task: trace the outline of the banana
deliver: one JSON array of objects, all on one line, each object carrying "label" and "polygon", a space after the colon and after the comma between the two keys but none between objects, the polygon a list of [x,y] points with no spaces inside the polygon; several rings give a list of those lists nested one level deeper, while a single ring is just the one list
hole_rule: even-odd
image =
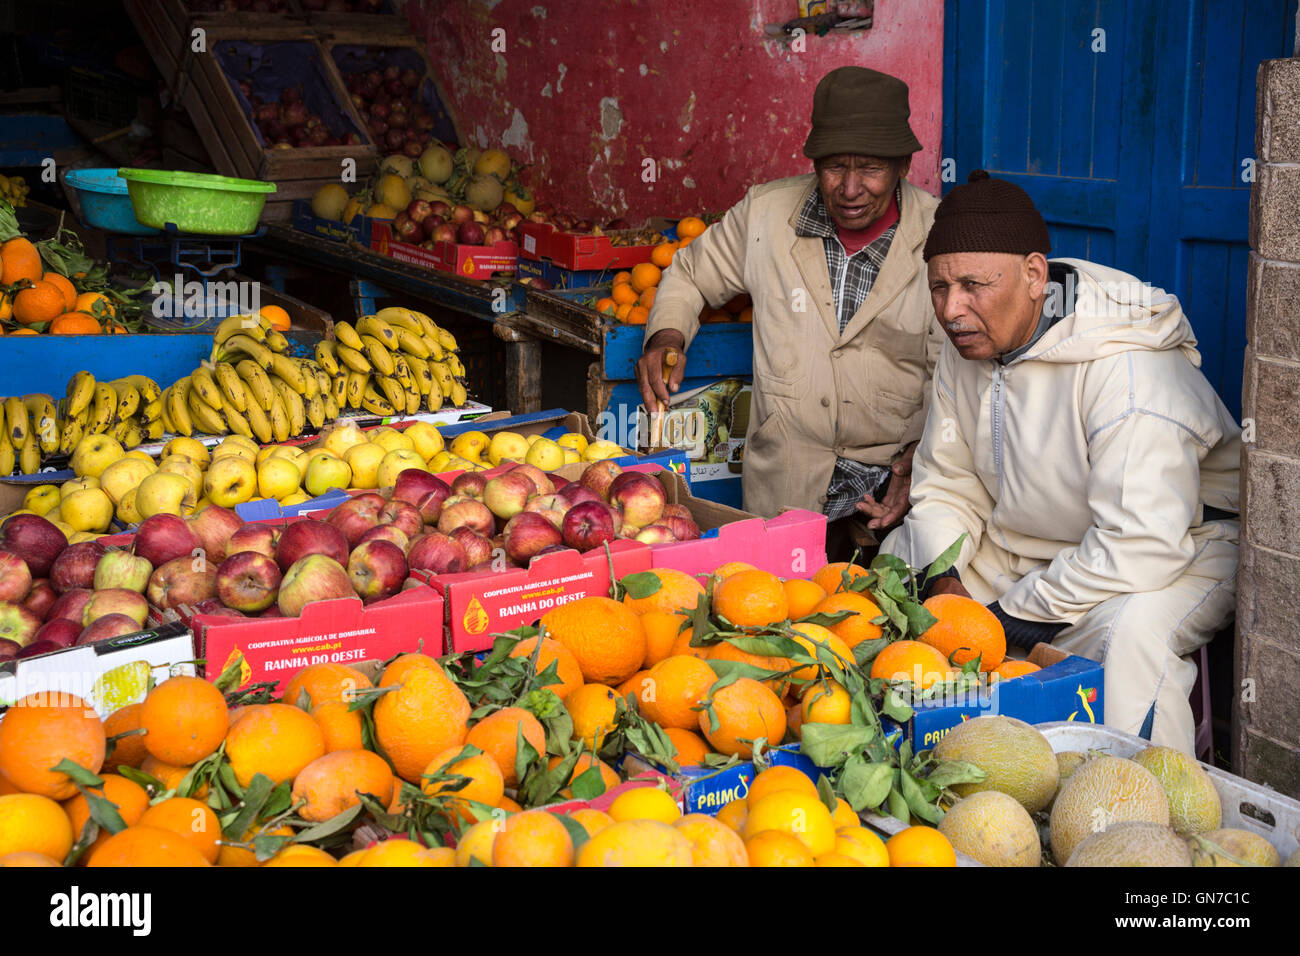
[{"label": "banana", "polygon": [[409,366],[402,353],[399,352],[394,354],[393,358],[395,367],[394,374],[398,381],[404,389],[412,387],[414,383]]},{"label": "banana", "polygon": [[337,418],[340,412],[339,406],[331,389],[321,392],[319,397],[324,409],[325,419],[331,421]]},{"label": "banana", "polygon": [[220,362],[215,365],[213,372],[214,377],[226,407],[234,406],[237,411],[244,412],[245,393],[241,379],[234,366],[226,362]]},{"label": "banana", "polygon": [[225,434],[228,430],[225,420],[220,411],[213,409],[202,397],[196,389],[191,388],[187,395],[187,407],[193,421],[201,432],[212,435]]},{"label": "banana", "polygon": [[[73,417],[65,420],[60,433],[59,453],[63,455],[70,455],[86,432],[85,421],[80,418]],[[7,444],[9,440],[6,432],[2,438]]]},{"label": "banana", "polygon": [[123,444],[129,450],[137,447],[144,441],[144,433],[142,428],[137,419],[133,418],[127,420],[128,427]]},{"label": "banana", "polygon": [[142,403],[140,392],[133,384],[121,378],[107,383],[117,393],[117,416],[121,421],[134,416]]},{"label": "banana", "polygon": [[445,351],[454,352],[458,351],[458,346],[456,338],[450,332],[443,328],[437,327],[436,337],[442,347]]},{"label": "banana", "polygon": [[69,400],[68,415],[75,415],[82,410],[88,407],[95,398],[95,381],[93,375],[87,371],[78,371],[68,382],[66,394]]},{"label": "banana", "polygon": [[212,409],[219,412],[223,409],[224,405],[219,387],[210,369],[201,365],[190,374],[191,393],[197,393],[200,399]]},{"label": "banana", "polygon": [[289,343],[287,339],[282,333],[273,329],[267,333],[266,342],[267,347],[274,353],[278,354],[283,353],[288,349]]},{"label": "banana", "polygon": [[266,371],[257,365],[253,360],[243,359],[236,363],[235,368],[241,379],[251,387],[251,393],[256,403],[264,412],[269,411],[273,389]]},{"label": "banana", "polygon": [[368,375],[372,367],[370,362],[360,350],[344,345],[336,345],[336,352],[341,363],[354,372]]},{"label": "banana", "polygon": [[266,412],[254,396],[251,385],[245,380],[246,398],[246,407],[245,412],[248,425],[253,435],[262,443],[270,443],[273,434],[271,424]]},{"label": "banana", "polygon": [[146,422],[143,426],[143,436],[151,440],[158,440],[167,432],[166,424],[161,417]]},{"label": "banana", "polygon": [[57,410],[51,396],[43,394],[31,394],[23,397],[22,401],[28,413],[30,428],[36,431],[42,452],[49,454],[57,450],[59,441]]},{"label": "banana", "polygon": [[336,342],[358,351],[362,350],[362,342],[359,335],[352,325],[345,321],[335,321],[334,326],[334,334]]},{"label": "banana", "polygon": [[405,392],[401,384],[393,377],[385,376],[378,379],[380,389],[389,402],[399,414],[406,412]]},{"label": "banana", "polygon": [[436,412],[442,407],[444,400],[444,396],[438,385],[434,383],[424,398],[425,407],[432,412]]},{"label": "banana", "polygon": [[286,382],[273,380],[288,417],[290,435],[296,436],[301,435],[305,427],[306,415],[303,396]]},{"label": "banana", "polygon": [[406,415],[414,414],[418,412],[422,401],[422,396],[416,387],[412,384],[403,388],[406,401]]},{"label": "banana", "polygon": [[169,390],[167,402],[167,410],[172,422],[172,432],[188,437],[192,435],[194,431],[193,422],[187,407],[188,378],[183,378],[174,383]]},{"label": "banana", "polygon": [[428,395],[430,388],[436,388],[433,375],[426,361],[406,354],[404,360],[410,372],[412,380],[421,395]]},{"label": "banana", "polygon": [[464,379],[466,375],[465,367],[456,353],[449,353],[445,360],[454,378],[460,379]]},{"label": "banana", "polygon": [[437,340],[438,327],[428,315],[414,310],[408,310],[412,316],[419,324],[421,328],[421,334],[429,335]]},{"label": "banana", "polygon": [[339,375],[334,377],[332,389],[330,391],[335,401],[336,405],[340,408],[344,407],[346,399],[347,385],[351,373],[344,368]]},{"label": "banana", "polygon": [[146,425],[160,419],[164,404],[160,397],[142,406],[139,412],[139,417],[142,423]]},{"label": "banana", "polygon": [[142,404],[147,404],[158,400],[161,395],[162,390],[156,382],[146,376],[138,374],[133,374],[125,377],[124,381],[128,382],[135,387],[140,394]]},{"label": "banana", "polygon": [[304,411],[307,422],[311,425],[313,429],[319,430],[323,425],[325,420],[325,407],[321,395],[317,394],[308,399],[305,404]]},{"label": "banana", "polygon": [[160,410],[159,419],[162,423],[164,428],[164,433],[175,434],[179,434],[171,417],[170,412],[170,395],[171,389],[170,386],[161,392],[159,400],[160,404]]},{"label": "banana", "polygon": [[101,434],[107,431],[116,421],[115,415],[117,406],[117,394],[111,387],[103,383],[96,383],[96,393],[95,400],[90,413],[90,421],[88,425],[88,431],[93,434]]},{"label": "banana", "polygon": [[318,368],[315,372],[315,378],[317,382],[319,394],[323,397],[324,394],[332,392],[333,386],[333,378],[326,372],[322,369]]},{"label": "banana", "polygon": [[243,353],[256,364],[265,370],[270,371],[271,367],[271,357],[274,353],[266,346],[244,334],[238,333],[227,340],[219,351],[216,360],[227,360],[233,356]]},{"label": "banana", "polygon": [[446,362],[433,361],[429,361],[429,367],[441,391],[444,398],[450,396],[454,379]]},{"label": "banana", "polygon": [[361,408],[361,400],[369,381],[369,374],[352,370],[348,375],[346,390],[347,406],[356,409]]},{"label": "banana", "polygon": [[27,409],[21,398],[13,397],[3,399],[4,417],[4,423],[8,434],[15,448],[21,448],[26,441],[29,430],[29,418]]},{"label": "banana", "polygon": [[393,349],[398,348],[398,336],[396,332],[387,322],[375,315],[367,315],[357,322],[356,331],[364,339],[366,335],[370,335],[384,344],[386,348]]},{"label": "banana", "polygon": [[[231,433],[250,438],[255,438],[248,418],[235,408],[233,403],[226,405],[225,416],[227,424]],[[245,406],[260,412],[255,402],[250,402]]]},{"label": "banana", "polygon": [[302,390],[302,397],[307,400],[317,396],[319,392],[319,384],[313,367],[304,359],[297,359],[296,362],[303,376],[304,387]]},{"label": "banana", "polygon": [[17,453],[6,432],[0,429],[0,477],[7,477],[12,475],[17,465]]},{"label": "banana", "polygon": [[266,330],[259,317],[251,314],[242,314],[228,317],[222,321],[213,334],[214,346],[222,346],[233,336],[241,333],[260,343],[266,341]]},{"label": "banana", "polygon": [[464,385],[458,381],[453,383],[450,399],[453,407],[459,407],[464,405],[468,398],[467,391]]},{"label": "banana", "polygon": [[405,328],[398,328],[395,333],[399,344],[400,350],[422,359],[428,358],[430,353],[429,347],[423,337]]},{"label": "banana", "polygon": [[303,370],[291,357],[277,353],[272,353],[272,366],[271,371],[290,386],[293,390],[301,394],[306,390]]},{"label": "banana", "polygon": [[285,442],[291,433],[291,424],[288,412],[279,392],[274,392],[272,398],[272,407],[268,415],[271,424],[274,441],[278,443]]},{"label": "banana", "polygon": [[396,410],[385,398],[377,393],[372,385],[367,385],[363,391],[360,402],[362,407],[371,412],[382,417],[392,417],[396,415]]},{"label": "banana", "polygon": [[403,328],[420,335],[424,331],[420,323],[409,310],[401,307],[387,307],[376,313],[375,317],[395,329]]},{"label": "banana", "polygon": [[129,419],[120,419],[115,422],[108,432],[113,438],[125,447],[126,438],[133,420]]},{"label": "banana", "polygon": [[332,377],[338,375],[339,367],[336,355],[334,342],[322,340],[315,345],[314,352],[314,357],[317,363],[326,373]]},{"label": "banana", "polygon": [[436,336],[426,333],[421,337],[420,341],[424,345],[428,360],[443,360],[445,353]]},{"label": "banana", "polygon": [[371,364],[381,376],[392,376],[395,369],[395,363],[391,354],[380,340],[372,336],[367,335],[361,337],[365,347],[364,351]]},{"label": "banana", "polygon": [[23,444],[18,453],[20,471],[24,474],[35,474],[40,471],[41,461],[40,447],[35,431],[29,431]]}]

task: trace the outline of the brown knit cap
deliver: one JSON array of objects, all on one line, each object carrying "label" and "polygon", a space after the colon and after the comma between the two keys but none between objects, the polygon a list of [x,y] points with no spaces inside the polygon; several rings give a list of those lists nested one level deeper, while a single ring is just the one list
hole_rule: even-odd
[{"label": "brown knit cap", "polygon": [[909,124],[910,109],[907,84],[898,78],[868,68],[847,66],[832,70],[819,81],[814,94],[811,128],[803,149],[805,155],[815,160],[834,155],[846,154],[888,158],[908,156],[922,149]]},{"label": "brown knit cap", "polygon": [[1007,181],[993,178],[982,168],[969,173],[968,183],[955,187],[939,204],[923,252],[925,262],[940,254],[963,252],[991,252],[1024,255],[1037,252],[1047,255],[1052,247],[1045,222],[1029,195],[1021,188]]}]

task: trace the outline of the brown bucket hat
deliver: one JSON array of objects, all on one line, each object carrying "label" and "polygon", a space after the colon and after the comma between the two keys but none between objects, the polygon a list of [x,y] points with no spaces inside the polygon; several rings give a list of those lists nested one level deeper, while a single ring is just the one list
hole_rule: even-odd
[{"label": "brown bucket hat", "polygon": [[804,154],[813,160],[840,154],[873,156],[885,158],[908,156],[922,148],[909,124],[910,109],[907,84],[895,77],[868,68],[845,66],[831,71],[819,81],[814,94],[812,126],[803,149]]}]

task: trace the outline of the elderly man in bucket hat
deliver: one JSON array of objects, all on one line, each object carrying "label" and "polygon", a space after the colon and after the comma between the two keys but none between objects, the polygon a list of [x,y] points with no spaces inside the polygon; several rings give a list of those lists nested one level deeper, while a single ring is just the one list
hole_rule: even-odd
[{"label": "elderly man in bucket hat", "polygon": [[935,311],[948,337],[934,375],[931,415],[916,453],[911,512],[880,549],[923,568],[965,533],[955,568],[932,582],[931,593],[957,593],[985,603],[1002,622],[1010,644],[1028,648],[1041,641],[1105,664],[1104,723],[1191,754],[1195,732],[1188,698],[1197,674],[1190,656],[1232,618],[1237,562],[1240,429],[1202,373],[1193,331],[1176,297],[1116,270],[1078,259],[1046,259],[1051,244],[1042,217],[1023,189],[977,170],[940,203],[924,252]]},{"label": "elderly man in bucket hat", "polygon": [[832,557],[848,557],[856,540],[870,544],[873,531],[897,523],[907,508],[912,453],[926,417],[930,378],[942,339],[929,303],[921,251],[938,200],[906,181],[912,154],[922,147],[909,126],[908,88],[901,80],[870,69],[844,66],[825,75],[815,90],[811,130],[803,147],[816,172],[755,186],[713,226],[677,254],[662,279],[648,320],[645,350],[636,370],[646,408],[668,401],[685,374],[686,361],[678,361],[665,387],[661,368],[666,350],[686,351],[698,329],[697,317],[704,303],[717,307],[747,291],[753,299],[753,394],[743,473],[745,509],[769,517],[787,506],[823,511],[829,516],[828,549]]}]

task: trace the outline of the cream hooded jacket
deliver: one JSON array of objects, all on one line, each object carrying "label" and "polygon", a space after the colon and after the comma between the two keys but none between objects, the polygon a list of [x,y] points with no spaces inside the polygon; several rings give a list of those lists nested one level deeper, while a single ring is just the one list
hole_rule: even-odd
[{"label": "cream hooded jacket", "polygon": [[964,360],[950,343],[945,343],[935,372],[930,416],[915,457],[910,514],[881,548],[920,568],[929,564],[963,532],[969,535],[955,566],[960,573],[972,566],[991,586],[1006,613],[1027,620],[1075,623],[1097,604],[1118,594],[1162,590],[1179,577],[1193,561],[1205,505],[1237,513],[1240,429],[1201,372],[1194,334],[1175,297],[1119,271],[1080,260],[1061,259],[1078,274],[1076,309],[1049,329],[1027,353],[1009,363]]}]

